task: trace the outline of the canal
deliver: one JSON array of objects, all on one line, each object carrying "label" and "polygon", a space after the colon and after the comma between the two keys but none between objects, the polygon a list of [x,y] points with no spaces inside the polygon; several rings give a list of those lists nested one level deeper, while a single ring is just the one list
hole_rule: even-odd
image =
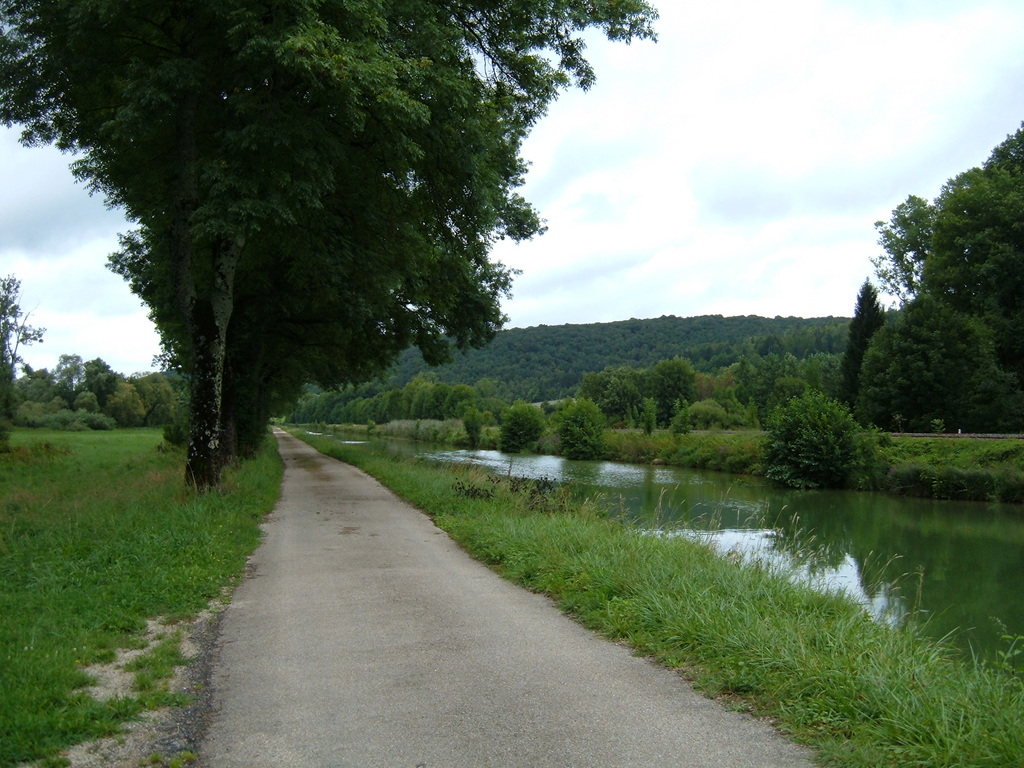
[{"label": "canal", "polygon": [[1016,505],[926,500],[863,492],[785,490],[757,478],[677,468],[592,461],[573,461],[551,456],[512,455],[494,451],[449,450],[397,441],[390,443],[390,450],[411,451],[436,461],[478,464],[498,473],[570,483],[576,493],[600,500],[613,513],[659,535],[682,535],[701,539],[732,557],[771,563],[794,577],[825,589],[843,590],[879,620],[894,624],[907,621],[919,622],[930,636],[948,637],[967,650],[990,659],[1009,646],[1003,635],[1024,635],[1024,511]]}]

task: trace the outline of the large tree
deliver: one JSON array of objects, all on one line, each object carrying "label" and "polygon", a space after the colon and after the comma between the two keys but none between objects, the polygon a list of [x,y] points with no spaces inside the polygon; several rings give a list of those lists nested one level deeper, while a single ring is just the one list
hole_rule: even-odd
[{"label": "large tree", "polygon": [[448,337],[461,347],[487,342],[502,322],[499,300],[509,289],[510,272],[487,259],[497,237],[528,238],[541,229],[537,215],[515,191],[522,181],[521,141],[561,88],[574,83],[588,88],[595,76],[584,56],[583,31],[595,26],[616,40],[650,37],[655,12],[644,0],[491,2],[238,0],[210,3],[188,0],[1,0],[0,91],[3,121],[23,124],[25,142],[50,142],[82,154],[74,170],[140,225],[113,264],[149,304],[170,354],[188,368],[192,380],[188,479],[201,489],[218,483],[221,464],[236,451],[239,422],[248,436],[270,407],[308,377],[328,385],[360,379],[381,369],[403,347],[415,342],[434,360],[445,358]]},{"label": "large tree", "polygon": [[929,294],[923,294],[905,306],[894,324],[885,326],[876,333],[864,357],[857,409],[862,421],[887,429],[931,432],[939,422],[949,431],[980,432],[1017,432],[1024,428],[1024,399],[1014,377],[999,367],[991,330],[979,319],[958,311]]},{"label": "large tree", "polygon": [[876,262],[883,286],[906,299],[898,324],[875,337],[864,360],[865,383],[870,378],[870,391],[862,391],[858,411],[880,424],[891,423],[894,411],[921,430],[933,419],[981,432],[1022,429],[1020,395],[1024,385],[1024,127],[994,149],[989,159],[980,167],[968,170],[949,180],[932,203],[913,197],[896,209],[889,225],[879,225],[888,258]]},{"label": "large tree", "polygon": [[1020,385],[1024,387],[1024,160],[1024,132],[1023,128],[998,146],[984,165],[961,174],[947,182],[936,201],[938,210],[932,244],[932,253],[925,265],[924,284],[927,289],[957,310],[979,318],[992,330],[997,354],[1002,366],[1016,376]]}]

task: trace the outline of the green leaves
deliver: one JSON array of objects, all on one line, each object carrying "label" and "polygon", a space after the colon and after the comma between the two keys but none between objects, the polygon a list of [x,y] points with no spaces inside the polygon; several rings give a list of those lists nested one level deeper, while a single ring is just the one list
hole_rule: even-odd
[{"label": "green leaves", "polygon": [[841,487],[852,469],[856,456],[856,436],[858,427],[847,407],[819,392],[809,391],[798,398],[793,398],[773,412],[766,425],[767,434],[764,451],[765,475],[771,479],[786,485],[799,488]]}]

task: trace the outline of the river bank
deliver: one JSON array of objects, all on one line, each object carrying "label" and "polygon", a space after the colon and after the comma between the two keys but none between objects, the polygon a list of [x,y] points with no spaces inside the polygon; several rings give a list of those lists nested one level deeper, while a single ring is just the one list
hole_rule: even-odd
[{"label": "river bank", "polygon": [[859,608],[845,599],[800,587],[767,569],[743,568],[684,538],[645,535],[609,519],[596,508],[556,493],[541,493],[533,485],[496,481],[470,468],[444,469],[301,433],[297,434],[322,451],[363,468],[430,515],[468,551],[517,583],[551,595],[561,607],[587,626],[683,672],[710,695],[729,697],[735,705],[775,719],[798,740],[814,745],[826,764],[851,767],[885,765],[1002,766],[1024,763],[1024,685],[1007,664],[976,664],[950,646],[925,638],[911,628],[896,630],[874,622]]},{"label": "river bank", "polygon": [[[877,432],[863,434],[863,450],[850,481],[850,490],[867,490],[923,498],[1024,504],[1024,439],[1014,436],[892,434]],[[636,430],[607,430],[602,460],[642,464],[646,463],[761,476],[763,431],[713,431],[676,434],[661,430],[648,435]],[[423,420],[394,422],[382,425],[313,425],[314,431],[342,431],[363,438],[375,435],[416,440],[457,447],[469,447],[469,440],[460,420],[454,419],[443,421]],[[483,429],[477,448],[498,449],[499,429],[493,426]],[[557,437],[547,434],[538,441],[535,449],[542,454],[560,455]]]}]

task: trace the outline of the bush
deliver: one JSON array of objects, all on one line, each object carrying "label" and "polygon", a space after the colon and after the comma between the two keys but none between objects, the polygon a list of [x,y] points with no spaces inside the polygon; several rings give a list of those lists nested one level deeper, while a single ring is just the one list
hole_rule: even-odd
[{"label": "bush", "polygon": [[464,428],[470,448],[475,449],[480,445],[481,435],[483,423],[483,416],[475,407],[469,406],[464,412],[462,418]]},{"label": "bush", "polygon": [[643,405],[643,409],[640,416],[640,423],[643,433],[647,435],[651,435],[657,426],[657,401],[653,398],[645,398]]},{"label": "bush", "polygon": [[163,438],[169,445],[181,447],[187,445],[189,437],[189,416],[187,408],[178,408],[175,414],[175,418],[173,422],[164,426],[163,431]]},{"label": "bush", "polygon": [[724,429],[734,421],[725,408],[719,403],[712,399],[706,399],[695,403],[689,407],[689,414],[691,427],[698,430]]},{"label": "bush", "polygon": [[857,442],[858,426],[847,407],[819,392],[809,391],[777,408],[768,419],[763,459],[765,475],[770,479],[792,487],[802,488],[839,487],[845,484],[857,460]]},{"label": "bush", "polygon": [[677,400],[675,406],[675,411],[670,423],[670,430],[672,434],[677,435],[687,434],[691,429],[691,419],[689,406],[687,402]]},{"label": "bush", "polygon": [[604,432],[605,426],[605,417],[597,405],[587,398],[581,398],[570,402],[559,411],[557,432],[560,442],[562,455],[570,459],[596,459],[602,456],[605,446]]},{"label": "bush", "polygon": [[500,445],[502,451],[513,452],[518,452],[531,447],[537,442],[543,432],[545,425],[545,418],[543,412],[538,408],[520,400],[502,412],[501,419]]}]

